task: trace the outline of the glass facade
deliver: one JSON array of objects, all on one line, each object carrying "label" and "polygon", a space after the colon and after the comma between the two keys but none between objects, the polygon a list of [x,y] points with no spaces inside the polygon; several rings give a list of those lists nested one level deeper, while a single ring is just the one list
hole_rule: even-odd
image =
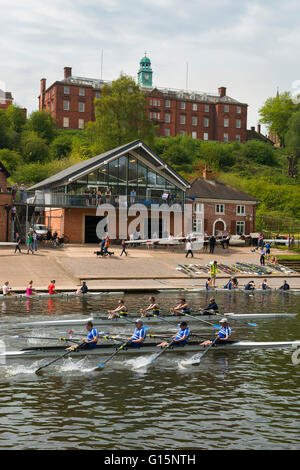
[{"label": "glass facade", "polygon": [[[91,198],[97,193],[97,201],[102,197],[102,202],[108,202],[113,203],[118,200],[118,195],[130,197],[130,193],[135,192],[135,202],[150,204],[156,202],[160,204],[167,201],[172,203],[179,202],[184,202],[184,192],[174,184],[141,162],[130,153],[114,160],[96,170],[91,171],[88,175],[81,176],[70,184],[56,188],[53,192],[70,196],[80,196],[84,199]],[[105,197],[109,193],[109,200]]]}]

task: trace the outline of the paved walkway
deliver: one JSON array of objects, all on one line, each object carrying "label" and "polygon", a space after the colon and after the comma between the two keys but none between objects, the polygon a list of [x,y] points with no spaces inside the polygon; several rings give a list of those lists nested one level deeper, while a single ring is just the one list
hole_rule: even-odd
[{"label": "paved walkway", "polygon": [[[0,252],[0,287],[8,279],[13,289],[24,291],[28,282],[33,279],[35,289],[46,290],[51,279],[55,279],[58,290],[73,290],[79,285],[81,280],[87,280],[89,288],[94,289],[130,290],[135,289],[152,289],[199,287],[204,287],[207,274],[197,275],[197,278],[189,278],[175,268],[180,264],[199,264],[204,265],[213,260],[224,264],[231,265],[238,261],[254,263],[259,264],[259,253],[251,253],[251,247],[231,247],[227,250],[217,247],[214,254],[194,252],[194,258],[186,259],[184,252],[153,249],[129,248],[129,256],[120,256],[121,250],[119,246],[110,248],[114,253],[113,257],[97,258],[94,252],[98,247],[91,245],[68,245],[63,248],[40,248],[36,254],[14,254],[12,247],[1,247]],[[300,288],[300,273],[290,276],[277,274],[268,276],[268,282],[271,287],[278,287],[283,283],[283,279],[289,278],[290,286]],[[229,276],[219,271],[216,284],[219,287],[223,287]],[[257,277],[242,274],[238,274],[240,285],[244,285],[248,279]],[[273,250],[272,255],[280,254],[280,250]],[[261,276],[255,280],[257,286],[261,281]]]}]

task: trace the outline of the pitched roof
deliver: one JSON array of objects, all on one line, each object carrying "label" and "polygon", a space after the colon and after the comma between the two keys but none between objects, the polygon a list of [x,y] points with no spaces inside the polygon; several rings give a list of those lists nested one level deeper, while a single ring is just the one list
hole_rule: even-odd
[{"label": "pitched roof", "polygon": [[30,188],[30,190],[43,189],[57,186],[64,183],[69,182],[75,179],[80,175],[88,174],[90,172],[104,164],[128,152],[133,151],[140,154],[145,159],[151,161],[152,165],[165,176],[169,176],[178,182],[178,184],[186,188],[190,187],[189,183],[167,164],[157,155],[141,140],[137,140],[113,149],[91,158],[80,162],[36,184]]},{"label": "pitched roof", "polygon": [[229,200],[235,200],[256,203],[260,201],[258,199],[235,188],[218,180],[213,180],[200,178],[196,178],[190,182],[191,186],[187,191],[186,196],[190,198],[210,199]]}]

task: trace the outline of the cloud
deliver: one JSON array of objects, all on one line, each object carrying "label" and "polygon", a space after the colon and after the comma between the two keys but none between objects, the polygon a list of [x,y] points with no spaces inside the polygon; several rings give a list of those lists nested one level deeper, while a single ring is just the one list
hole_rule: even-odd
[{"label": "cloud", "polygon": [[289,0],[282,2],[278,0],[262,1],[215,0],[211,2],[200,0],[151,0],[72,0],[59,1],[55,0],[1,0],[2,21],[0,35],[1,61],[6,66],[1,68],[0,80],[4,82],[7,90],[12,92],[18,104],[26,107],[31,111],[37,108],[40,82],[41,77],[47,78],[48,84],[63,77],[63,66],[72,66],[75,75],[93,77],[100,77],[101,49],[104,53],[103,78],[112,80],[122,71],[136,78],[139,61],[146,49],[151,59],[154,72],[154,80],[157,85],[178,88],[185,88],[186,66],[188,62],[190,88],[203,91],[216,92],[219,85],[227,86],[229,95],[249,104],[248,126],[256,124],[258,117],[257,111],[267,97],[275,94],[277,86],[282,90],[289,89],[292,82],[300,78],[296,73],[295,65],[298,54],[300,6],[297,1]]}]

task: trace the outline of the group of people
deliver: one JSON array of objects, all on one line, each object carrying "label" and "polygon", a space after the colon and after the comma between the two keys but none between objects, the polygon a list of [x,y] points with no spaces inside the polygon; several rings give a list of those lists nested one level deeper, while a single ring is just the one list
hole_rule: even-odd
[{"label": "group of people", "polygon": [[[245,286],[245,290],[247,290],[252,291],[256,289],[255,282],[251,280]],[[267,290],[272,289],[268,284],[267,279],[264,279],[260,287],[262,290]],[[290,286],[286,280],[284,280],[284,282],[279,288],[279,290],[281,290],[285,291],[290,289]]]},{"label": "group of people", "polygon": [[230,233],[225,231],[219,236],[212,235],[210,236],[205,233],[203,248],[204,253],[205,252],[209,249],[210,254],[213,254],[217,243],[219,241],[223,249],[229,249],[230,239]]},{"label": "group of people", "polygon": [[12,187],[11,194],[12,192],[12,200],[14,203],[17,199],[17,195],[19,192],[20,198],[20,202],[24,202],[26,198],[26,188],[24,184],[23,183],[20,185],[17,183],[15,183]]},{"label": "group of people", "polygon": [[[186,321],[182,321],[180,324],[180,328],[174,336],[173,334],[171,341],[164,341],[158,344],[157,347],[164,347],[168,346],[173,347],[182,347],[186,345],[191,335],[190,330]],[[78,348],[80,346],[80,349],[94,349],[97,345],[99,341],[99,333],[91,321],[86,322],[86,329],[88,333],[86,337],[82,339],[82,343],[81,345],[76,344],[66,349],[71,350]],[[147,337],[146,330],[143,324],[143,320],[140,318],[135,321],[135,329],[132,336],[128,337],[125,344],[127,348],[133,347],[137,348],[141,348]],[[221,327],[215,334],[217,336],[216,343],[223,343],[229,341],[232,332],[230,327],[226,318],[222,318],[219,323]],[[206,340],[201,343],[201,345],[206,346],[212,344],[212,340]]]}]

